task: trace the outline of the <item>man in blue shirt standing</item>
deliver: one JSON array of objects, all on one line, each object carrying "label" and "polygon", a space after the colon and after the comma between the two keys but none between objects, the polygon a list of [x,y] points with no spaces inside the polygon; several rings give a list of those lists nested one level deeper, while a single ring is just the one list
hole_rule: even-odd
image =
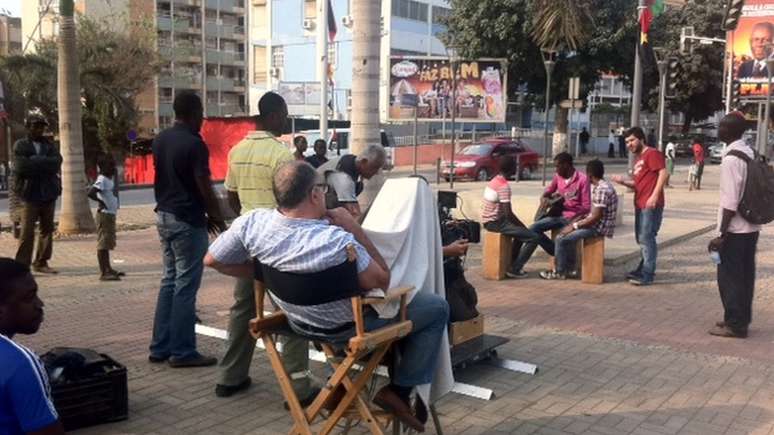
[{"label": "man in blue shirt standing", "polygon": [[0,282],[0,359],[2,366],[0,373],[0,435],[16,435],[21,434],[52,435],[65,434],[53,404],[47,375],[42,363],[33,352],[12,340],[15,334],[36,334],[43,320],[43,303],[37,295],[38,287],[27,265],[8,258],[0,258],[0,274],[3,278]]}]

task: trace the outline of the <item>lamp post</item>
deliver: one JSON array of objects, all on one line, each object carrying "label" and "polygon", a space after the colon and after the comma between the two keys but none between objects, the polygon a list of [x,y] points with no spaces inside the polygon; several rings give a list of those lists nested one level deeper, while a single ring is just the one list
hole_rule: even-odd
[{"label": "lamp post", "polygon": [[451,44],[446,46],[447,55],[449,58],[449,65],[451,69],[452,86],[451,103],[451,153],[449,171],[450,190],[454,188],[454,179],[455,175],[454,158],[456,150],[456,101],[457,97],[456,90],[457,86],[456,77],[457,72],[456,63],[456,46]]},{"label": "lamp post", "polygon": [[658,149],[664,152],[663,134],[664,136],[665,108],[666,78],[669,62],[665,57],[661,49],[654,49],[654,54],[657,60],[657,64],[659,75],[659,110],[658,114],[659,118],[658,129]]},{"label": "lamp post", "polygon": [[[767,95],[764,119],[763,136],[759,142],[759,147],[758,151],[760,155],[768,157],[768,134],[769,130],[770,114],[772,83],[772,71],[774,68],[774,59],[771,53],[767,58],[766,62],[767,66]],[[768,46],[769,52],[770,54],[772,46]]]},{"label": "lamp post", "polygon": [[552,71],[553,71],[556,61],[556,57],[557,51],[552,49],[543,49],[542,52],[546,76],[545,104],[544,109],[544,125],[543,168],[542,183],[545,187],[547,176],[548,149],[548,121],[550,102],[550,92]]}]

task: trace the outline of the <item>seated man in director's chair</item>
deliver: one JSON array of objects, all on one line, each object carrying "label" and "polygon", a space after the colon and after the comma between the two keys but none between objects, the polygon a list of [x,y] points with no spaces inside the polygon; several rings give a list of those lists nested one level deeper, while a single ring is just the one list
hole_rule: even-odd
[{"label": "seated man in director's chair", "polygon": [[[292,433],[311,433],[310,425],[334,391],[343,387],[347,392],[325,423],[321,433],[328,433],[352,404],[374,433],[381,433],[381,429],[360,393],[391,344],[399,339],[400,356],[390,383],[375,394],[373,402],[413,429],[423,432],[426,413],[417,417],[408,402],[414,386],[430,383],[435,369],[439,346],[448,318],[448,303],[439,296],[425,292],[416,293],[408,305],[404,305],[408,288],[389,290],[385,298],[402,297],[400,319],[381,319],[369,305],[375,300],[363,296],[367,290],[388,288],[391,274],[384,260],[357,222],[343,209],[325,210],[326,183],[308,163],[296,161],[283,165],[274,176],[273,187],[278,206],[276,210],[257,210],[239,218],[212,244],[204,264],[231,276],[257,276],[258,318],[251,322],[251,332],[263,339],[295,423]],[[320,343],[331,361],[336,349],[345,348],[346,354],[340,363],[333,362],[334,372],[320,394],[306,410],[302,409],[290,386],[288,377],[276,352],[272,335],[283,329]],[[262,308],[264,283],[279,311],[264,318]],[[347,372],[358,360],[367,359],[361,373],[352,381]]]}]

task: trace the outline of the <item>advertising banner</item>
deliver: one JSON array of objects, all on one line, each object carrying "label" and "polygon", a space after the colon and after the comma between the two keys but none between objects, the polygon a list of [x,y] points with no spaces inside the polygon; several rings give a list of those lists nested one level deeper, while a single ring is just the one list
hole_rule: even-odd
[{"label": "advertising banner", "polygon": [[733,41],[734,61],[734,78],[740,82],[740,98],[745,99],[766,98],[768,74],[766,60],[772,53],[770,45],[774,39],[774,0],[747,0],[744,5],[737,29],[728,33],[729,41]]},{"label": "advertising banner", "polygon": [[[407,57],[401,56],[390,58],[390,74],[388,98],[388,119],[392,121],[409,121],[414,119],[414,110],[416,106],[418,121],[451,121],[452,107],[456,107],[455,114],[457,122],[504,122],[506,109],[507,70],[504,60],[497,59],[465,60],[455,61],[456,78],[452,78],[452,68],[448,58],[426,57]],[[452,88],[456,86],[456,95]]]}]

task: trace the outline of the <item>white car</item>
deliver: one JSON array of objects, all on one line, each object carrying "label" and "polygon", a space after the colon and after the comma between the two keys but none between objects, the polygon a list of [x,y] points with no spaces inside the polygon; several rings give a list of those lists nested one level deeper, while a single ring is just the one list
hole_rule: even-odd
[{"label": "white car", "polygon": [[718,144],[709,147],[709,160],[711,163],[720,164],[722,159],[722,154],[724,149],[724,145]]}]

